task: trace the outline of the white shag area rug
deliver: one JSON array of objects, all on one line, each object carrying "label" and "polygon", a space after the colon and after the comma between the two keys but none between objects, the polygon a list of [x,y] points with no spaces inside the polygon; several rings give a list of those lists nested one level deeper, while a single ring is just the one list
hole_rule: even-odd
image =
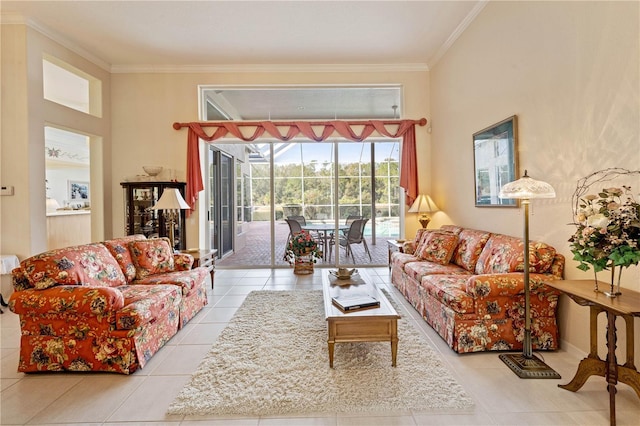
[{"label": "white shag area rug", "polygon": [[390,343],[343,343],[335,345],[334,368],[329,367],[327,341],[327,329],[321,291],[253,291],[246,299],[191,378],[167,410],[169,414],[198,415],[236,415],[259,416],[281,414],[383,412],[403,410],[464,409],[473,406],[473,402],[440,361],[437,354],[408,322],[402,318],[398,323],[399,342],[396,367],[391,366]]}]

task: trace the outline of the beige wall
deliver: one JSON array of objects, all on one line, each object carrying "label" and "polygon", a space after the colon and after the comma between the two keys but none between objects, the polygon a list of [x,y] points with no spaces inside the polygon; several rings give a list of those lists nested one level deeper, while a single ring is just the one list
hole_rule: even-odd
[{"label": "beige wall", "polygon": [[[44,128],[45,124],[79,132],[91,136],[92,241],[100,241],[110,232],[111,214],[109,209],[111,193],[109,185],[105,186],[103,182],[109,182],[111,165],[108,151],[104,154],[103,144],[108,144],[110,137],[110,74],[97,66],[34,30],[23,25],[6,24],[1,26],[2,36],[2,78],[1,181],[3,186],[14,186],[14,196],[1,196],[1,252],[8,254],[16,254],[21,259],[46,250],[47,244],[45,201],[45,159]],[[103,114],[100,118],[91,116],[43,99],[42,74],[42,55],[53,56],[101,80],[103,91]]]},{"label": "beige wall", "polygon": [[[584,273],[576,268],[567,240],[573,234],[571,201],[578,179],[611,166],[640,170],[639,23],[639,2],[490,2],[451,48],[431,71],[432,142],[433,146],[432,178],[435,202],[447,213],[433,219],[518,236],[522,235],[523,211],[519,209],[474,207],[472,133],[512,115],[518,115],[520,173],[527,169],[532,177],[549,182],[556,189],[557,199],[532,201],[531,238],[549,242],[567,257],[566,279],[592,279],[592,273]],[[562,298],[560,309],[562,339],[583,351],[588,350],[588,310]],[[623,272],[623,286],[640,291],[639,267],[631,267]],[[629,182],[638,194],[640,188],[640,178]],[[636,341],[640,341],[639,327],[636,319]]]},{"label": "beige wall", "polygon": [[[336,72],[314,73],[310,72],[282,73],[269,72],[259,73],[161,74],[112,74],[112,106],[113,171],[112,192],[122,191],[120,184],[127,177],[143,174],[142,166],[156,164],[179,171],[177,175],[179,179],[185,178],[187,130],[176,131],[171,127],[174,122],[198,121],[198,85],[253,85],[392,84],[401,84],[404,90],[403,113],[404,118],[417,119],[430,116],[428,99],[429,95],[428,72],[364,72],[354,73]],[[418,149],[420,189],[429,189],[430,137],[426,127],[418,126],[416,132]],[[124,235],[123,197],[114,197],[113,210],[113,224],[114,236]],[[198,234],[198,214],[194,214],[187,222],[187,247],[197,246],[200,240]],[[417,220],[407,220],[407,235],[413,235],[418,224]]]}]

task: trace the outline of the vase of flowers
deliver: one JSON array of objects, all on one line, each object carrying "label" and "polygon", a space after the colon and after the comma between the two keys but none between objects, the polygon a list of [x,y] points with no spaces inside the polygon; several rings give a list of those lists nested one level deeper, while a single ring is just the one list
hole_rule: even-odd
[{"label": "vase of flowers", "polygon": [[313,266],[322,255],[322,252],[319,250],[317,241],[308,232],[304,230],[293,235],[290,239],[287,246],[286,258],[290,265],[294,266],[294,274],[309,274],[313,273]]},{"label": "vase of flowers", "polygon": [[[571,250],[574,255],[573,259],[579,262],[578,268],[586,272],[592,267],[596,276],[595,291],[598,291],[597,272],[611,269],[611,290],[604,293],[613,298],[620,293],[620,279],[623,268],[640,263],[640,204],[634,199],[630,187],[624,186],[620,188],[606,188],[597,194],[590,194],[583,196],[579,199],[574,221],[577,228],[573,236],[569,239]],[[614,270],[618,267],[617,291],[614,291]]]}]

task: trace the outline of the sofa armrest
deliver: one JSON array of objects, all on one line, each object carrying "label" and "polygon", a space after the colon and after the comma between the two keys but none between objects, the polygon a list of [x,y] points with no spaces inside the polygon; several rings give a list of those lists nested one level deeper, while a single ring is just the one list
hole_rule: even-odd
[{"label": "sofa armrest", "polygon": [[[476,275],[469,278],[466,285],[466,292],[475,298],[508,297],[524,294],[524,274],[521,272],[513,273],[491,274]],[[543,284],[545,281],[554,280],[558,278],[551,274],[544,274],[530,273],[530,293],[556,293],[558,292]]]},{"label": "sofa armrest", "polygon": [[177,271],[185,271],[191,269],[194,262],[193,256],[187,253],[174,253],[173,258],[174,256],[174,269]]},{"label": "sofa armrest", "polygon": [[9,307],[14,313],[19,314],[76,314],[100,316],[124,308],[124,297],[118,289],[109,287],[69,286],[55,286],[43,290],[29,289],[15,292],[10,296]]},{"label": "sofa armrest", "polygon": [[403,243],[402,248],[403,253],[410,254],[414,254],[417,247],[417,244],[413,241],[407,241]]}]

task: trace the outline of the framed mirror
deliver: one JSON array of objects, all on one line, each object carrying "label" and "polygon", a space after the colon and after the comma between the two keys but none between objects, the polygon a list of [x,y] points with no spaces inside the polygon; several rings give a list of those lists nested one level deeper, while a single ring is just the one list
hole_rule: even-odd
[{"label": "framed mirror", "polygon": [[473,134],[474,169],[475,189],[475,207],[518,207],[518,199],[500,199],[498,195],[502,186],[517,179],[518,175],[517,146],[517,117],[515,115]]}]

